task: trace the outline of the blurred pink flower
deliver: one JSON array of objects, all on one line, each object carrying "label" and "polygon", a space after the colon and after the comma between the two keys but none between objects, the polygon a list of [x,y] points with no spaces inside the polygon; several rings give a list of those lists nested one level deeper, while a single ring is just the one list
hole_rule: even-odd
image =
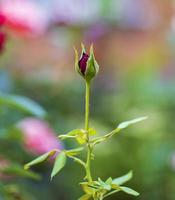
[{"label": "blurred pink flower", "polygon": [[[0,54],[4,48],[5,43],[6,39],[6,37],[5,33],[0,30]],[[2,28],[5,22],[5,18],[0,12],[0,28]]]},{"label": "blurred pink flower", "polygon": [[7,22],[8,27],[18,32],[27,35],[34,35],[42,34],[47,29],[48,25],[48,21],[47,12],[40,6],[36,2],[28,0],[1,0],[0,5],[0,10],[5,17]]},{"label": "blurred pink flower", "polygon": [[65,1],[58,0],[54,0],[52,1],[53,9],[53,17],[55,22],[60,23],[70,24],[77,25],[85,25],[97,21],[99,17],[100,7],[99,0],[63,0]]},{"label": "blurred pink flower", "polygon": [[33,118],[26,118],[19,122],[18,126],[22,132],[24,136],[24,145],[26,149],[27,150],[35,154],[39,155],[47,152],[53,149],[56,149],[61,150],[63,147],[62,143],[59,141],[54,132],[49,126],[46,122],[39,119]]},{"label": "blurred pink flower", "polygon": [[5,22],[5,16],[0,13],[0,26],[2,26]]},{"label": "blurred pink flower", "polygon": [[3,51],[6,39],[6,37],[5,33],[4,33],[0,31],[0,53]]}]

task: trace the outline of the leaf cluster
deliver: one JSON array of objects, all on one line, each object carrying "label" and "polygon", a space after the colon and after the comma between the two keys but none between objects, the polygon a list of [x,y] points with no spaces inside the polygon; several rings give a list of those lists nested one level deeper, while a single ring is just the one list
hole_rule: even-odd
[{"label": "leaf cluster", "polygon": [[[97,137],[90,139],[87,137],[95,136],[97,133],[95,129],[89,127],[88,133],[83,129],[76,129],[71,131],[66,134],[58,136],[61,140],[70,139],[74,139],[79,145],[79,147],[74,149],[64,150],[61,151],[57,149],[54,149],[44,154],[32,161],[26,164],[24,167],[26,170],[33,166],[43,162],[49,159],[55,159],[54,165],[51,174],[51,180],[63,169],[66,164],[67,158],[70,158],[81,165],[86,170],[87,167],[85,162],[77,156],[85,149],[85,145],[90,145],[91,150],[91,159],[94,159],[93,149],[96,145],[106,141],[119,132],[123,129],[127,127],[132,124],[145,120],[148,117],[141,117],[136,119],[124,122],[118,125],[116,129],[102,136]],[[132,172],[130,172],[123,176],[113,179],[111,177],[104,181],[99,178],[95,181],[89,182],[90,181],[80,183],[85,193],[79,200],[88,200],[92,198],[96,200],[101,200],[117,192],[122,191],[126,193],[131,195],[138,196],[139,193],[132,189],[122,185],[128,181],[132,178]],[[84,178],[87,180],[87,177]]]}]

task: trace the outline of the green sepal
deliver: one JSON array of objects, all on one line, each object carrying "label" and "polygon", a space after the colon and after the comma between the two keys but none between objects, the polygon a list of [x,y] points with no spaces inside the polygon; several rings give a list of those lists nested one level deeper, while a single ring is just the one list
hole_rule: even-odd
[{"label": "green sepal", "polygon": [[79,62],[78,52],[74,46],[75,58],[75,68],[76,72],[82,76],[84,76],[81,71],[78,64]]},{"label": "green sepal", "polygon": [[94,78],[97,74],[99,70],[99,66],[95,58],[93,49],[93,45],[91,45],[90,48],[90,54],[89,58],[87,62],[87,67],[85,73],[85,78],[88,82],[89,81]]}]

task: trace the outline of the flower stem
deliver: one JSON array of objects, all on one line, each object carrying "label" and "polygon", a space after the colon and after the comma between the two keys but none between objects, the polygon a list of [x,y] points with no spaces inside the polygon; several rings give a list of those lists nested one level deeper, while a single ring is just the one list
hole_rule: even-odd
[{"label": "flower stem", "polygon": [[90,99],[90,82],[86,81],[86,88],[85,103],[85,128],[87,136],[87,154],[86,169],[86,175],[88,182],[92,182],[91,169],[90,170],[91,166],[91,157],[92,149],[89,139],[89,115]]},{"label": "flower stem", "polygon": [[[86,87],[85,102],[85,129],[88,133],[89,127],[89,113],[90,99],[90,82],[86,81]],[[86,135],[89,137],[89,134]]]}]

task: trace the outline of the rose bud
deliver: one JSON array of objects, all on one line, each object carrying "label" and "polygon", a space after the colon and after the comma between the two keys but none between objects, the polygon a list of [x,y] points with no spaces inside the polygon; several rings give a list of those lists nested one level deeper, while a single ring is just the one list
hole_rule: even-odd
[{"label": "rose bud", "polygon": [[78,58],[78,53],[76,49],[74,49],[75,51],[75,68],[78,73],[87,81],[89,81],[96,76],[97,72],[98,74],[99,67],[95,59],[95,58],[93,50],[93,45],[91,45],[90,50],[90,55],[87,54],[85,48],[83,44],[82,45],[82,51],[79,61]]}]

